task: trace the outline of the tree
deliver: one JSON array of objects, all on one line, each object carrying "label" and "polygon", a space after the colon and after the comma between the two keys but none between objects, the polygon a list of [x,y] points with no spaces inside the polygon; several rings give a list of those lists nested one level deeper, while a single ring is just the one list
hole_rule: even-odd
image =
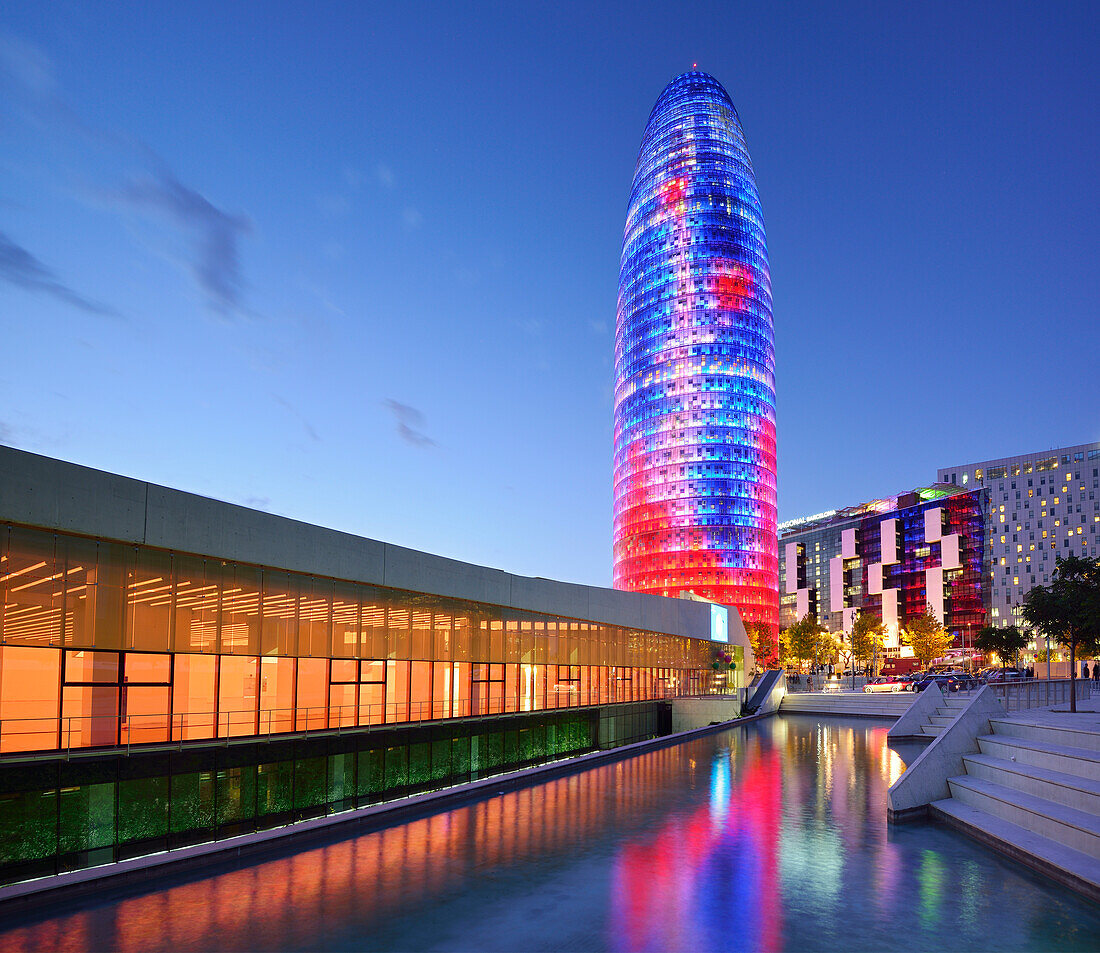
[{"label": "tree", "polygon": [[776,637],[771,627],[765,621],[749,622],[746,626],[746,632],[755,657],[757,667],[763,669],[774,668],[778,663],[778,646]]},{"label": "tree", "polygon": [[818,624],[814,644],[813,661],[815,665],[834,663],[837,659],[839,644],[834,636]]},{"label": "tree", "polygon": [[786,630],[787,643],[792,657],[800,661],[814,661],[821,652],[820,635],[824,630],[810,612]]},{"label": "tree", "polygon": [[988,626],[982,628],[975,639],[975,646],[984,653],[996,653],[1000,659],[1003,671],[1007,660],[1016,658],[1021,650],[1026,647],[1029,638],[1014,625],[1003,628]]},{"label": "tree", "polygon": [[884,640],[885,628],[880,619],[868,612],[860,612],[856,617],[849,637],[853,658],[859,663],[865,664],[882,652]]},{"label": "tree", "polygon": [[951,639],[934,613],[931,606],[927,605],[923,613],[908,620],[902,633],[902,639],[912,647],[915,656],[926,666],[934,659],[943,656],[951,645]]},{"label": "tree", "polygon": [[1050,586],[1034,586],[1025,597],[1022,615],[1025,622],[1047,637],[1069,649],[1071,681],[1070,710],[1076,712],[1076,660],[1079,649],[1091,654],[1100,649],[1100,559],[1071,556],[1064,558],[1058,557]]}]

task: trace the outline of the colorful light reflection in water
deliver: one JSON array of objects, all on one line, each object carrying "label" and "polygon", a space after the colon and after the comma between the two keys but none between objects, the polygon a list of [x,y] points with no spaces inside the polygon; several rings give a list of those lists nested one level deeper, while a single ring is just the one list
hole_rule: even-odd
[{"label": "colorful light reflection in water", "polygon": [[617,588],[674,595],[687,591],[737,608],[745,619],[778,627],[778,573],[774,345],[770,276],[762,210],[739,116],[724,88],[706,72],[692,71],[675,78],[661,94],[647,122],[635,171],[623,241],[616,326],[614,476],[614,583]]},{"label": "colorful light reflection in water", "polygon": [[[730,755],[720,751],[711,764],[710,800],[685,819],[678,818],[661,829],[654,840],[626,846],[615,867],[612,948],[623,951],[655,951],[683,948],[685,940],[696,950],[755,950],[765,952],[780,949],[781,912],[775,902],[778,895],[776,826],[781,813],[781,769],[778,752],[769,751],[749,765],[732,785]],[[738,910],[753,911],[750,917],[738,916]]]},{"label": "colorful light reflection in water", "polygon": [[866,722],[783,717],[713,735],[379,831],[225,870],[150,882],[120,897],[65,901],[25,922],[0,926],[0,950],[529,950],[690,951],[1011,950],[1096,950],[1100,924],[1098,910],[949,830],[923,824],[889,830],[885,822],[886,787],[903,763],[885,744],[886,729]]}]

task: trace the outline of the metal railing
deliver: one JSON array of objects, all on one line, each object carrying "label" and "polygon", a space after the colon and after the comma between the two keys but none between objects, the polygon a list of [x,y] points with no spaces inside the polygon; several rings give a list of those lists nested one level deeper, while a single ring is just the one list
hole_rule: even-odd
[{"label": "metal railing", "polygon": [[1058,705],[1069,705],[1071,685],[1076,684],[1076,697],[1078,701],[1091,699],[1091,681],[1084,679],[1033,679],[1035,678],[987,683],[1000,700],[1006,711],[1018,711],[1036,708],[1048,708]]},{"label": "metal railing", "polygon": [[401,703],[375,703],[225,711],[61,716],[57,718],[11,718],[0,720],[0,754],[53,752],[80,749],[155,744],[182,744],[186,741],[198,741],[260,738],[320,731],[335,731],[410,724],[453,719],[561,710],[596,705],[665,700],[700,693],[697,688],[679,693],[660,685],[649,692],[594,692],[584,696],[579,692],[552,692],[548,704],[535,704],[534,700],[494,697]]}]

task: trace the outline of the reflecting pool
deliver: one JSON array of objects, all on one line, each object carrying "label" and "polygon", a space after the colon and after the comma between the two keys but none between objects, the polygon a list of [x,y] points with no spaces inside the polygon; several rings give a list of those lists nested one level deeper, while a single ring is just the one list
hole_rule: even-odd
[{"label": "reflecting pool", "polygon": [[884,726],[871,721],[784,716],[726,731],[383,830],[265,860],[150,881],[146,889],[65,904],[66,913],[4,924],[0,950],[600,950],[617,951],[706,950],[1095,950],[1100,948],[1100,910],[951,831],[923,824],[888,830],[885,820],[886,789],[920,749],[890,749]]}]

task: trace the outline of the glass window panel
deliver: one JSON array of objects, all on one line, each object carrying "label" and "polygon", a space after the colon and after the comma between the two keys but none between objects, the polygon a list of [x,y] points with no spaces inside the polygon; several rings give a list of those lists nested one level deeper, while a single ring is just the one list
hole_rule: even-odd
[{"label": "glass window panel", "polygon": [[114,652],[96,652],[80,650],[65,652],[65,683],[108,683],[117,684],[119,680],[120,655]]},{"label": "glass window panel", "polygon": [[430,658],[437,661],[449,661],[451,657],[451,646],[453,617],[450,612],[436,611],[433,615],[433,643]]},{"label": "glass window panel", "polygon": [[173,736],[188,740],[201,739],[215,737],[215,689],[217,656],[211,655],[176,654],[174,661],[173,686]]},{"label": "glass window panel", "polygon": [[384,698],[385,684],[376,682],[364,682],[359,687],[359,725],[371,725],[382,724],[385,719]]},{"label": "glass window panel", "polygon": [[[126,584],[135,555],[135,547],[101,540],[96,546],[96,563],[90,563],[91,545],[82,541],[70,540],[69,560],[86,568],[70,572],[69,577],[77,576],[87,583],[87,592],[94,592],[93,645],[99,649],[122,649],[126,609]],[[91,602],[91,597],[81,600],[77,597],[76,603]],[[96,569],[89,571],[87,565],[94,565]]]},{"label": "glass window panel", "polygon": [[454,717],[464,717],[470,715],[470,702],[471,668],[470,664],[465,662],[459,662],[453,664],[452,679],[452,700]]},{"label": "glass window panel", "polygon": [[255,656],[260,650],[260,632],[261,626],[260,601],[262,580],[260,570],[250,566],[233,565],[222,568],[223,579],[221,597],[221,652],[226,654]]},{"label": "glass window panel", "polygon": [[409,646],[409,658],[416,660],[431,659],[431,635],[432,615],[431,610],[415,609],[410,613],[411,623],[411,630]]},{"label": "glass window panel", "polygon": [[391,605],[388,609],[387,616],[387,656],[392,659],[398,658],[403,659],[409,659],[409,649],[411,620],[409,610],[405,607]]},{"label": "glass window panel", "polygon": [[255,735],[258,706],[258,658],[254,656],[238,656],[222,655],[219,660],[219,683],[218,736],[224,737]]},{"label": "glass window panel", "polygon": [[296,730],[313,730],[326,728],[327,718],[329,679],[327,659],[313,658],[299,658],[298,663],[297,707]]},{"label": "glass window panel", "polygon": [[505,680],[504,697],[504,710],[509,712],[518,710],[519,698],[519,665],[511,663],[504,665]]},{"label": "glass window panel", "polygon": [[383,660],[363,660],[360,665],[360,680],[364,682],[384,682],[386,675],[385,671],[387,663]]},{"label": "glass window panel", "polygon": [[332,683],[354,682],[358,681],[358,664],[355,660],[341,659],[334,659],[331,664],[331,679]]},{"label": "glass window panel", "polygon": [[368,588],[364,588],[364,599],[361,609],[361,621],[363,644],[363,654],[377,659],[383,659],[387,657],[387,642],[386,607],[381,601],[371,598],[374,591]]},{"label": "glass window panel", "polygon": [[63,689],[62,703],[61,748],[114,745],[118,743],[120,726],[119,719],[119,690],[117,685],[66,685]]},{"label": "glass window panel", "polygon": [[452,665],[448,662],[435,662],[433,666],[433,695],[432,718],[451,718],[452,676]]},{"label": "glass window panel", "polygon": [[299,643],[303,654],[319,657],[329,657],[331,647],[331,610],[333,582],[329,580],[301,577],[299,607]]},{"label": "glass window panel", "polygon": [[169,696],[170,690],[168,686],[139,686],[127,685],[123,690],[124,707],[120,740],[124,743],[144,743],[165,741],[169,740]]},{"label": "glass window panel", "polygon": [[408,708],[409,674],[410,670],[408,661],[392,661],[387,668],[386,699],[388,722],[403,722],[409,720],[409,712]]},{"label": "glass window panel", "polygon": [[218,607],[220,595],[217,577],[207,580],[207,562],[200,558],[181,556],[174,559],[176,577],[173,616],[173,640],[176,652],[212,652],[217,648]]},{"label": "glass window panel", "polygon": [[3,607],[0,617],[0,633],[8,644],[49,646],[62,644],[65,573],[64,561],[55,558],[55,541],[52,534],[40,533],[16,527],[10,530],[9,546],[0,563],[0,601]]},{"label": "glass window panel", "polygon": [[0,749],[3,753],[55,749],[58,744],[58,723],[61,658],[60,650],[0,645]]},{"label": "glass window panel", "polygon": [[329,727],[344,727],[355,726],[357,722],[358,688],[358,682],[349,683],[334,683],[330,686],[329,705]]},{"label": "glass window panel", "polygon": [[129,652],[124,655],[124,681],[128,683],[145,683],[168,684],[171,676],[171,656],[164,654],[145,654]]},{"label": "glass window panel", "polygon": [[291,588],[290,574],[275,570],[264,570],[263,577],[262,619],[261,649],[265,655],[289,656],[298,654],[297,617],[297,592]]},{"label": "glass window panel", "polygon": [[332,655],[353,658],[360,656],[359,611],[359,588],[349,583],[335,582],[332,606]]},{"label": "glass window panel", "polygon": [[260,659],[260,732],[268,734],[293,731],[294,726],[294,704],[296,659],[285,657],[280,658],[265,656]]},{"label": "glass window panel", "polygon": [[427,661],[413,661],[411,665],[410,719],[415,721],[426,720],[432,718],[431,669],[431,663]]},{"label": "glass window panel", "polygon": [[170,647],[173,577],[173,563],[171,554],[140,548],[135,555],[127,576],[125,617],[126,623],[125,646],[141,650],[167,652]]}]

